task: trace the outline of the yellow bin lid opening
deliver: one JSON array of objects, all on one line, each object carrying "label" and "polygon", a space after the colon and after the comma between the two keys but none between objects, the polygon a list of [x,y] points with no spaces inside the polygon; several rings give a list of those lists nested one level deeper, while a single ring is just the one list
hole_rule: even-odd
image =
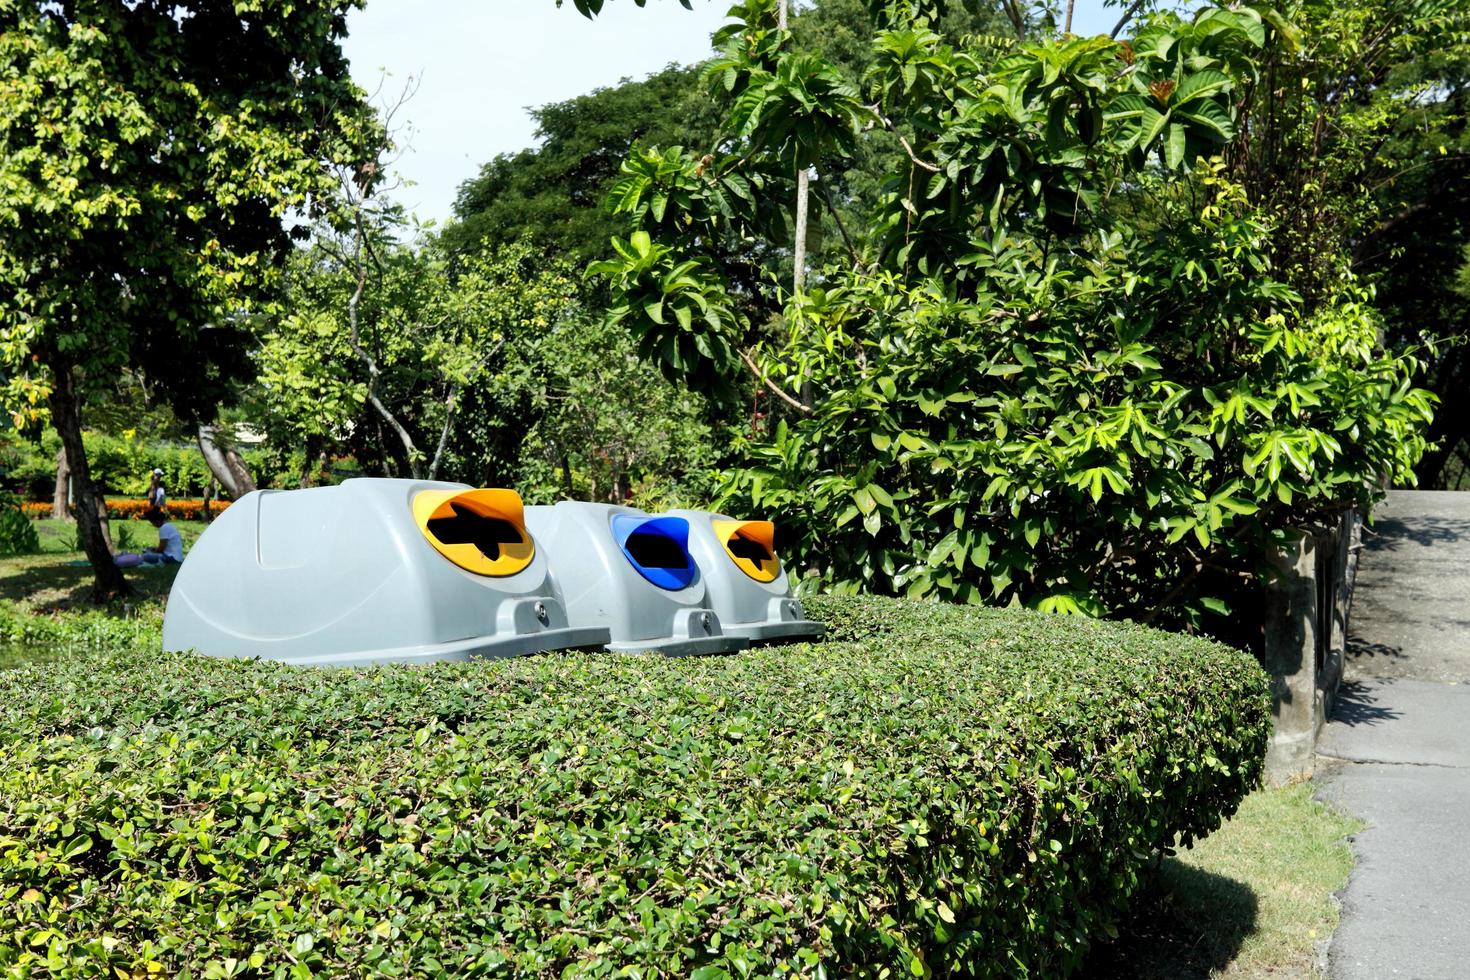
[{"label": "yellow bin lid opening", "polygon": [[746,575],[759,582],[773,582],[779,573],[780,566],[774,551],[774,524],[770,521],[745,521],[717,520],[712,522],[715,534],[729,557]]},{"label": "yellow bin lid opening", "polygon": [[415,521],[429,543],[442,555],[461,568],[479,575],[503,577],[519,573],[530,564],[535,554],[534,543],[525,526],[523,502],[517,492],[507,489],[474,489],[470,490],[425,490],[415,496],[412,504]]}]

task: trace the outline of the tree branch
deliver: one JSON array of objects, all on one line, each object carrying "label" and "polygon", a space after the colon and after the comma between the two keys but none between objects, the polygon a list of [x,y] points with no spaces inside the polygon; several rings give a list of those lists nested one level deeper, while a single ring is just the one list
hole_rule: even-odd
[{"label": "tree branch", "polygon": [[365,290],[368,272],[362,255],[367,235],[362,223],[360,206],[354,217],[355,231],[354,263],[356,267],[356,281],[355,288],[348,301],[349,343],[354,352],[369,370],[368,401],[383,419],[397,434],[407,453],[411,475],[416,479],[420,478],[419,454],[411,436],[408,432],[378,397],[377,389],[380,370],[375,360],[361,344],[359,329],[359,305]]},{"label": "tree branch", "polygon": [[1143,7],[1144,0],[1135,0],[1126,10],[1109,35],[1110,39],[1116,39],[1118,35],[1129,22],[1139,11]]},{"label": "tree branch", "polygon": [[767,378],[747,351],[741,349],[740,356],[751,372],[770,390],[790,406],[804,413],[810,414],[812,409],[782,389]]},{"label": "tree branch", "polygon": [[883,124],[885,128],[896,136],[912,162],[917,166],[921,167],[933,173],[937,173],[941,170],[939,166],[923,160],[918,157],[910,144],[892,121],[882,112],[879,103],[874,103],[866,106]]},{"label": "tree branch", "polygon": [[[463,387],[463,383],[455,383],[450,387],[446,400],[446,414],[434,455],[427,472],[427,479],[435,479],[445,451],[453,417],[457,404],[457,397]],[[502,339],[476,363],[466,377],[472,380],[488,363],[504,346],[506,342]]]},{"label": "tree branch", "polygon": [[826,182],[819,179],[818,184],[823,198],[853,261],[854,267],[861,266],[862,260],[835,206]]}]

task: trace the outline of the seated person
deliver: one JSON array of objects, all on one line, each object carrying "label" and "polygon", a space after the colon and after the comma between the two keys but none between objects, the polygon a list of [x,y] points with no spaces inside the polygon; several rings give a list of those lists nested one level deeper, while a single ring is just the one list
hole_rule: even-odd
[{"label": "seated person", "polygon": [[115,563],[121,567],[136,567],[140,565],[177,564],[183,562],[183,547],[180,532],[168,519],[166,514],[160,509],[153,508],[144,513],[144,517],[159,530],[159,541],[157,546],[144,549],[141,554],[122,554],[115,556]]}]

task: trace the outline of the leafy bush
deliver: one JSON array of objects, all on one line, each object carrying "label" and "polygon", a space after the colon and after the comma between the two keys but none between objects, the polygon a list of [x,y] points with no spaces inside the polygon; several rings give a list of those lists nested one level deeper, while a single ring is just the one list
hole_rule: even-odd
[{"label": "leafy bush", "polygon": [[6,488],[16,492],[26,500],[37,500],[50,495],[54,487],[56,465],[54,445],[49,460],[41,448],[26,440],[21,439],[12,432],[0,438],[0,467]]},{"label": "leafy bush", "polygon": [[114,549],[118,552],[131,552],[137,550],[138,545],[135,539],[137,533],[131,522],[126,521],[118,523],[112,531],[112,541]]},{"label": "leafy bush", "polygon": [[18,496],[8,491],[0,491],[0,555],[34,554],[40,550],[40,541],[35,527],[27,515]]},{"label": "leafy bush", "polygon": [[[1273,92],[1268,53],[1294,50],[1299,32],[1277,11],[1262,4],[1204,4],[1190,17],[1165,9],[1138,18],[1130,41],[1036,34],[1014,44],[979,35],[951,43],[932,29],[937,5],[903,0],[884,3],[862,89],[831,84],[832,69],[795,47],[768,0],[739,4],[706,79],[728,100],[723,132],[709,151],[636,146],[607,202],[630,222],[612,257],[590,268],[610,285],[614,315],[672,375],[701,382],[711,373],[753,391],[772,387],[786,419],[748,441],[746,464],[728,468],[724,510],[779,515],[789,532],[785,552],[829,589],[892,593],[1156,622],[1250,641],[1269,551],[1285,529],[1333,524],[1347,508],[1370,505],[1383,480],[1412,480],[1434,398],[1413,385],[1420,366],[1414,351],[1382,351],[1368,289],[1353,279],[1345,253],[1314,260],[1341,265],[1329,288],[1300,289],[1302,270],[1283,262],[1274,210],[1247,194],[1239,163],[1261,139],[1239,114],[1255,92]],[[827,178],[896,139],[904,141],[883,200],[842,230],[843,255],[829,255],[799,290],[754,287],[785,311],[784,331],[742,313],[747,285],[732,275],[720,252],[734,241],[780,241],[790,205],[789,176],[815,165],[828,211],[843,185]]]},{"label": "leafy bush", "polygon": [[1200,214],[1178,206],[1158,215],[1164,226],[1143,242],[1121,232],[1092,257],[1087,274],[1034,267],[1021,244],[999,250],[987,284],[1010,301],[959,302],[933,282],[910,288],[891,281],[849,285],[806,319],[806,331],[788,348],[824,397],[812,413],[776,430],[727,481],[726,510],[785,515],[786,548],[832,584],[970,602],[1021,603],[1047,611],[1133,617],[1224,634],[1251,623],[1234,615],[1247,603],[1240,582],[1260,573],[1279,529],[1330,523],[1345,506],[1369,507],[1380,490],[1375,475],[1406,481],[1424,446],[1432,396],[1413,387],[1416,359],[1378,351],[1376,315],[1350,294],[1307,317],[1295,296],[1251,263],[1267,252],[1266,234],[1234,187],[1203,176]]},{"label": "leafy bush", "polygon": [[141,498],[149,487],[152,469],[164,469],[164,483],[170,494],[201,494],[212,476],[197,446],[193,444],[154,442],[93,432],[84,434],[84,442],[94,481],[106,491]]},{"label": "leafy bush", "polygon": [[701,660],[574,654],[429,667],[331,671],[163,654],[141,633],[118,649],[0,673],[0,965],[14,973],[65,975],[191,971],[195,975],[611,975],[716,977],[838,973],[862,976],[1064,974],[1095,937],[1107,933],[1153,853],[1212,831],[1255,783],[1269,728],[1265,678],[1250,657],[1208,642],[1121,625],[891,600],[816,598],[810,608],[831,626],[833,641]]},{"label": "leafy bush", "polygon": [[[164,483],[171,495],[202,494],[212,477],[197,447],[193,443],[156,441],[138,437],[116,436],[99,432],[85,432],[84,443],[94,481],[107,492],[142,498],[149,484],[152,470],[156,468],[164,469]],[[5,466],[7,482],[31,501],[50,501],[54,490],[59,438],[49,428],[39,444],[17,440],[0,448],[0,462]]]},{"label": "leafy bush", "polygon": [[7,602],[0,602],[0,645],[40,648],[63,654],[152,650],[159,647],[161,622],[156,616],[132,617],[119,617],[100,610],[93,610],[61,616],[40,616]]}]

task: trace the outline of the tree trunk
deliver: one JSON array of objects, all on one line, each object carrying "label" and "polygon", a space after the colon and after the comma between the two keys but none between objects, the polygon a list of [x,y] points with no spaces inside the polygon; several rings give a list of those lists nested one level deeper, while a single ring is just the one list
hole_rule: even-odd
[{"label": "tree trunk", "polygon": [[308,436],[304,441],[303,450],[303,462],[298,478],[298,489],[308,488],[314,485],[314,464],[316,460],[317,444],[316,438]]},{"label": "tree trunk", "polygon": [[368,271],[364,258],[364,251],[371,253],[362,219],[361,207],[356,210],[354,229],[355,243],[354,258],[357,264],[357,284],[348,301],[349,344],[368,370],[367,401],[396,434],[403,446],[412,479],[421,479],[419,453],[411,434],[381,400],[377,394],[380,369],[376,360],[361,343],[359,329],[359,305],[366,286]]},{"label": "tree trunk", "polygon": [[218,485],[217,480],[212,477],[204,489],[202,497],[202,515],[205,523],[211,523],[213,518],[211,506]]},{"label": "tree trunk", "polygon": [[69,504],[69,483],[71,474],[65,448],[63,447],[58,450],[56,462],[56,479],[53,499],[52,518],[58,520],[65,520],[70,519]]},{"label": "tree trunk", "polygon": [[808,230],[809,192],[809,170],[803,166],[797,173],[797,187],[796,191],[793,290],[795,294],[801,294],[804,288]]},{"label": "tree trunk", "polygon": [[131,590],[120,568],[115,564],[111,550],[102,528],[98,505],[100,494],[94,490],[83,443],[80,414],[80,402],[69,366],[60,365],[53,368],[54,386],[49,400],[53,424],[61,438],[69,469],[77,484],[76,504],[78,529],[86,555],[92,566],[94,577],[94,601],[101,602],[129,594]]},{"label": "tree trunk", "polygon": [[197,441],[202,454],[214,478],[230,495],[233,500],[238,500],[245,495],[256,490],[257,486],[243,460],[233,447],[219,444],[217,429],[213,426],[201,425],[198,430]]},{"label": "tree trunk", "polygon": [[104,492],[94,486],[93,491],[98,518],[98,526],[109,554],[115,556],[116,550],[110,531],[110,522]]}]

